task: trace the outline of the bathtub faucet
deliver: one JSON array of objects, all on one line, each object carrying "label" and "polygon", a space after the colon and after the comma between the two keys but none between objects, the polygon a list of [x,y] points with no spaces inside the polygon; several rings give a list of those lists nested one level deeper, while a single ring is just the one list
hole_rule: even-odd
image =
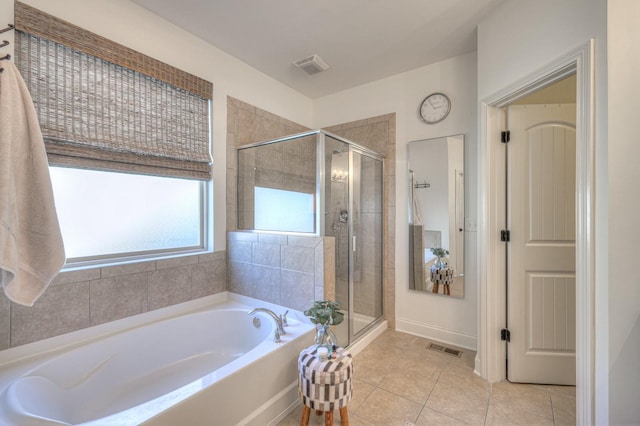
[{"label": "bathtub faucet", "polygon": [[279,340],[279,336],[285,335],[286,333],[283,326],[283,322],[282,318],[269,309],[265,308],[254,308],[247,314],[252,315],[258,312],[263,312],[269,315],[276,323],[277,327],[276,336],[276,340]]}]

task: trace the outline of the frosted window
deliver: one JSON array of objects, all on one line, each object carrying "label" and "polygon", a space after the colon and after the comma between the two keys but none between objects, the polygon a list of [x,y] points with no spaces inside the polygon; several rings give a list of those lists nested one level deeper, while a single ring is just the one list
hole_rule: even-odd
[{"label": "frosted window", "polygon": [[255,187],[254,193],[255,197],[255,215],[254,222],[256,230],[261,230],[311,233],[315,232],[315,215],[314,202],[315,194],[306,193],[282,190],[260,187]]},{"label": "frosted window", "polygon": [[203,248],[203,182],[194,180],[56,167],[50,167],[55,200],[67,257],[67,263],[88,258],[117,258],[149,253]]}]

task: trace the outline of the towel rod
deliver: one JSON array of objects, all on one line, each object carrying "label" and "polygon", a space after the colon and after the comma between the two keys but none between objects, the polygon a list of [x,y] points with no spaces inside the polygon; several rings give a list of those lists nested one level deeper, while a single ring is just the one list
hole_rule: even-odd
[{"label": "towel rod", "polygon": [[414,184],[414,188],[418,189],[423,188],[430,188],[431,185],[425,181],[423,183],[419,183],[419,182]]},{"label": "towel rod", "polygon": [[12,24],[8,24],[8,26],[6,28],[2,29],[0,29],[0,33],[2,33],[15,29],[15,26]]}]

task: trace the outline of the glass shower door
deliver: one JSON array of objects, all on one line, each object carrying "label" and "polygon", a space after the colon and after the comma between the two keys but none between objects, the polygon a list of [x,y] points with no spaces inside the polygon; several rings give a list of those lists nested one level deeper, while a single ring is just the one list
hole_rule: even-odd
[{"label": "glass shower door", "polygon": [[345,346],[353,342],[370,325],[383,315],[383,171],[382,160],[369,155],[355,146],[325,134],[324,153],[325,162],[324,167],[324,236],[334,237],[335,251],[335,292],[335,300],[341,303],[345,316],[345,321],[334,329],[340,344]]},{"label": "glass shower door", "polygon": [[349,158],[350,152],[348,144],[329,136],[325,136],[325,189],[324,235],[334,238],[335,267],[334,286],[335,296],[332,297],[340,303],[345,314],[345,321],[334,328],[340,346],[347,346],[350,342],[349,326],[350,322],[349,266],[350,258],[349,229]]},{"label": "glass shower door", "polygon": [[383,315],[383,176],[383,170],[382,161],[369,156],[352,148],[352,163],[350,169],[351,203],[350,274],[350,311],[350,341],[355,338],[372,323]]}]

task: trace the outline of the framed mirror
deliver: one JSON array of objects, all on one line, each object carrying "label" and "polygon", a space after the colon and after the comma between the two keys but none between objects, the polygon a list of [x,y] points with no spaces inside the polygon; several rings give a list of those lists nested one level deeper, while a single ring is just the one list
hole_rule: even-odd
[{"label": "framed mirror", "polygon": [[464,134],[416,141],[408,143],[409,208],[409,289],[450,297],[464,298]]}]

